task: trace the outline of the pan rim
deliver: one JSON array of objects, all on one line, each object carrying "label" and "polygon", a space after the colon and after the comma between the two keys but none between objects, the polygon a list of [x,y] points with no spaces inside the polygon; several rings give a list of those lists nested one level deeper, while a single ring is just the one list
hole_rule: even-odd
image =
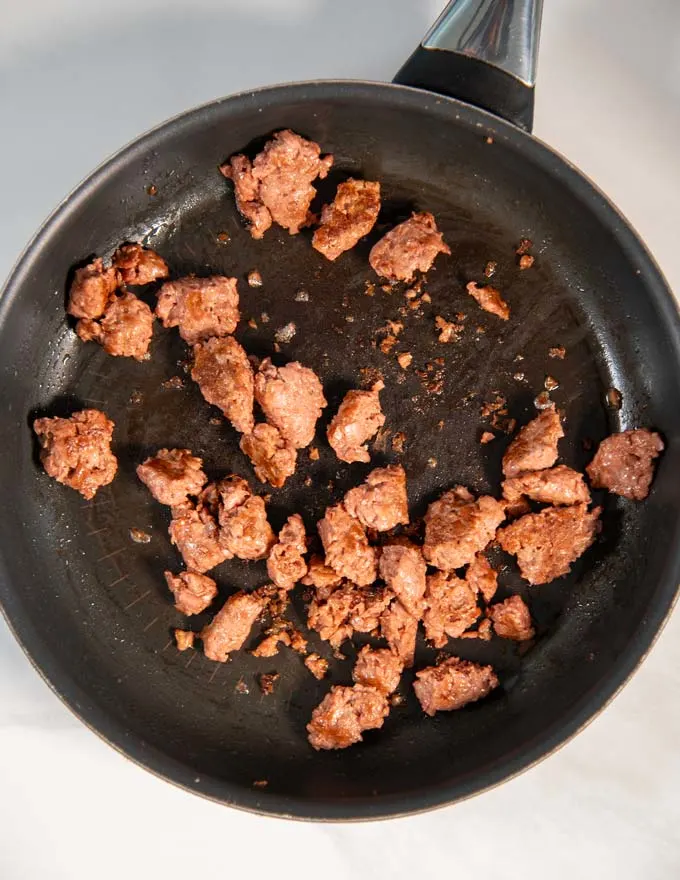
[{"label": "pan rim", "polygon": [[[651,600],[648,611],[620,659],[613,663],[606,676],[548,731],[517,754],[504,759],[474,779],[400,796],[391,795],[340,802],[284,797],[231,785],[219,779],[196,779],[189,769],[138,739],[130,744],[125,730],[110,720],[102,709],[82,691],[44,645],[23,612],[19,593],[12,589],[0,550],[0,607],[10,629],[30,661],[49,687],[86,726],[127,758],[165,780],[208,799],[262,815],[321,821],[372,820],[403,816],[453,804],[512,779],[561,747],[591,722],[615,698],[651,650],[675,604],[680,578],[680,515],[675,528],[677,548]],[[655,310],[665,322],[674,348],[676,365],[680,365],[680,310],[657,264],[629,222],[594,183],[559,153],[535,137],[488,112],[452,98],[401,85],[354,80],[317,80],[264,87],[211,101],[173,117],[131,141],[99,165],[56,206],[17,259],[0,294],[0,323],[15,297],[21,293],[33,259],[58,223],[84,202],[104,178],[179,127],[200,122],[202,115],[211,116],[223,105],[235,106],[280,98],[317,101],[325,96],[348,99],[375,98],[382,91],[391,102],[437,112],[456,123],[479,129],[480,135],[503,139],[522,151],[525,158],[569,187],[596,217],[610,228],[618,246],[636,265]]]}]

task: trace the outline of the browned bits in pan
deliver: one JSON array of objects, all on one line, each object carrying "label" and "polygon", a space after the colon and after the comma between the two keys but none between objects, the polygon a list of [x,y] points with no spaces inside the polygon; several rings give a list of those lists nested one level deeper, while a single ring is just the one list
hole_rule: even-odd
[{"label": "browned bits in pan", "polygon": [[528,254],[529,250],[533,247],[533,241],[527,238],[521,238],[517,248],[515,252],[520,257],[524,255]]},{"label": "browned bits in pan", "polygon": [[559,388],[559,383],[553,376],[547,375],[544,381],[544,386],[546,390],[550,392]]},{"label": "browned bits in pan", "polygon": [[607,390],[606,395],[606,402],[608,407],[615,410],[620,410],[622,406],[623,397],[620,391],[613,387]]},{"label": "browned bits in pan", "polygon": [[483,431],[480,437],[480,443],[484,445],[488,444],[495,439],[495,435],[491,432],[487,431]]},{"label": "browned bits in pan", "polygon": [[497,261],[488,261],[485,266],[484,273],[485,277],[490,278],[496,273],[497,269]]},{"label": "browned bits in pan", "polygon": [[189,649],[193,648],[194,644],[195,636],[194,632],[175,628],[174,633],[177,649],[182,652]]},{"label": "browned bits in pan", "polygon": [[253,269],[248,273],[247,278],[247,282],[250,287],[253,288],[261,287],[263,285],[263,281],[262,276],[258,269]]},{"label": "browned bits in pan", "polygon": [[142,544],[146,544],[150,543],[151,539],[151,535],[144,531],[140,529],[136,528],[130,528],[129,533],[130,539],[135,543]]},{"label": "browned bits in pan", "polygon": [[549,348],[548,355],[550,358],[563,360],[566,354],[566,350],[564,346],[560,345]]},{"label": "browned bits in pan", "polygon": [[488,285],[481,287],[475,282],[469,282],[466,286],[467,291],[478,303],[483,310],[495,315],[503,320],[508,320],[510,316],[510,307],[502,298],[500,292],[497,288]]},{"label": "browned bits in pan", "polygon": [[520,270],[525,270],[530,268],[533,266],[535,258],[531,255],[525,254],[520,257],[518,263]]},{"label": "browned bits in pan", "polygon": [[403,432],[395,433],[392,439],[392,448],[394,452],[399,453],[403,453],[405,445],[407,440],[406,436]]},{"label": "browned bits in pan", "polygon": [[403,369],[407,369],[411,364],[413,360],[413,355],[409,352],[402,352],[397,355],[397,359],[399,366]]},{"label": "browned bits in pan", "polygon": [[270,695],[274,692],[274,688],[276,683],[280,677],[278,673],[264,673],[259,676],[258,682],[262,694],[266,696]]},{"label": "browned bits in pan", "polygon": [[227,243],[231,240],[229,234],[224,231],[217,234],[217,240],[221,243]]}]

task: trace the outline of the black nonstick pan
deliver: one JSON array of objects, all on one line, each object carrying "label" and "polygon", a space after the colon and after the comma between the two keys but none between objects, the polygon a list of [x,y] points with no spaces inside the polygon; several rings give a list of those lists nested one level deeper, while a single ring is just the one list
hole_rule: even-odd
[{"label": "black nonstick pan", "polygon": [[[0,440],[4,511],[0,521],[0,598],[9,624],[39,672],[82,720],[124,754],[173,783],[227,804],[267,813],[311,819],[376,818],[412,812],[455,801],[505,780],[560,746],[606,704],[645,656],[673,604],[680,573],[680,322],[671,294],[651,257],[621,215],[575,168],[530,135],[537,3],[453,3],[398,77],[403,84],[313,81],[238,95],[186,113],[137,140],[101,167],[58,208],[23,254],[0,298]],[[401,460],[407,469],[413,517],[420,516],[431,499],[454,483],[497,495],[507,434],[480,446],[483,404],[501,394],[518,423],[528,421],[549,374],[560,386],[550,394],[564,414],[563,462],[582,469],[599,440],[612,431],[646,425],[661,431],[666,443],[651,495],[643,504],[597,494],[604,507],[602,536],[567,576],[545,587],[527,587],[509,558],[502,558],[501,596],[517,591],[527,599],[536,622],[537,642],[522,655],[510,642],[451,641],[446,652],[495,664],[502,684],[488,699],[457,712],[425,718],[405,677],[402,704],[357,748],[318,754],[306,743],[305,724],[331,682],[349,683],[352,661],[333,661],[330,680],[316,682],[292,651],[264,661],[242,651],[226,664],[211,663],[198,652],[177,653],[170,634],[184,620],[173,608],[161,572],[181,565],[167,538],[167,510],[154,503],[133,472],[138,462],[161,446],[187,447],[203,457],[211,478],[235,471],[256,483],[233,430],[207,405],[184,372],[188,352],[175,333],[156,328],[149,363],[113,357],[77,339],[64,311],[71,269],[94,254],[106,256],[125,240],[142,241],[166,257],[173,275],[220,273],[239,276],[243,319],[236,334],[248,351],[283,362],[298,358],[321,375],[330,404],[318,428],[319,461],[304,460],[284,489],[273,491],[268,511],[275,530],[292,511],[301,511],[311,532],[326,506],[363,478],[371,466],[339,464],[324,440],[324,428],[345,391],[380,370],[389,438],[373,455],[372,465]],[[267,134],[288,127],[317,141],[336,157],[332,175],[318,187],[320,205],[349,174],[381,181],[385,201],[377,228],[355,249],[331,264],[311,248],[309,230],[293,238],[275,228],[254,242],[235,210],[231,187],[217,166],[237,150],[257,151]],[[66,415],[87,405],[102,409],[114,420],[119,476],[90,503],[42,473],[30,427],[36,415]],[[401,287],[385,291],[366,263],[371,243],[414,209],[433,211],[453,253],[438,260],[423,286],[432,300],[411,311]],[[468,280],[482,281],[487,261],[498,263],[494,280],[513,309],[507,324],[479,310],[464,288]],[[234,561],[216,569],[221,603],[230,592],[266,582],[265,564]],[[459,342],[439,344],[433,319],[466,314]],[[374,343],[388,319],[404,321],[398,348],[387,356]],[[515,251],[522,236],[533,240],[534,268],[520,272]],[[256,676],[276,670],[281,674],[273,695],[261,696]],[[276,331],[292,321],[297,333],[275,351]],[[434,662],[435,652],[421,642],[416,667]],[[244,275],[258,267],[263,287],[249,288]],[[441,373],[441,394],[426,376],[430,363]],[[130,528],[151,534],[150,544],[132,543]],[[410,351],[413,365],[402,371],[394,354]],[[393,451],[392,436],[405,433],[404,452]],[[330,659],[327,645],[310,636],[310,645]],[[620,391],[621,407],[612,407],[608,389]],[[429,91],[428,87],[456,93],[470,103]],[[549,357],[549,348],[565,347],[564,360]]]}]

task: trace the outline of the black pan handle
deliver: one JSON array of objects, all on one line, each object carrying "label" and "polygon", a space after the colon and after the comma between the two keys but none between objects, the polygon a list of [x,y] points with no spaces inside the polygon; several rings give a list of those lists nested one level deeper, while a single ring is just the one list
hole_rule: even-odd
[{"label": "black pan handle", "polygon": [[531,131],[533,120],[535,75],[543,0],[451,0],[439,18],[395,77],[394,82],[448,95],[488,110],[527,131]]}]

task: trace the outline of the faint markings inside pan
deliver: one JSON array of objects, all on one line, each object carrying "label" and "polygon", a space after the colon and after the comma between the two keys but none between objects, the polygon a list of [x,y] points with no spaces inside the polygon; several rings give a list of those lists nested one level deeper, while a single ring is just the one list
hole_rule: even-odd
[{"label": "faint markings inside pan", "polygon": [[222,667],[222,665],[221,664],[216,666],[216,667],[212,672],[208,680],[208,684],[211,684],[215,678]]},{"label": "faint markings inside pan", "polygon": [[129,603],[125,606],[124,606],[123,610],[126,611],[130,609],[135,605],[147,597],[151,592],[150,588]]},{"label": "faint markings inside pan", "polygon": [[188,669],[191,664],[195,659],[197,655],[195,651],[190,657],[185,666],[185,669]]},{"label": "faint markings inside pan", "polygon": [[99,534],[109,529],[109,526],[105,526],[85,534],[85,537],[91,537]]},{"label": "faint markings inside pan", "polygon": [[174,639],[170,639],[165,645],[159,652],[159,653],[163,653],[164,652],[174,643]]},{"label": "faint markings inside pan", "polygon": [[156,622],[160,619],[157,615],[153,620],[152,620],[143,628],[143,632],[145,633],[152,628]]},{"label": "faint markings inside pan", "polygon": [[99,563],[117,555],[129,548],[127,548],[124,546],[112,551],[97,559],[96,562]]},{"label": "faint markings inside pan", "polygon": [[124,574],[118,578],[111,583],[110,582],[109,587],[113,587],[122,582],[128,579],[128,574]]},{"label": "faint markings inside pan", "polygon": [[96,507],[100,507],[111,504],[115,504],[115,498],[111,498],[103,501],[93,502],[82,505],[82,509],[87,509]]}]

